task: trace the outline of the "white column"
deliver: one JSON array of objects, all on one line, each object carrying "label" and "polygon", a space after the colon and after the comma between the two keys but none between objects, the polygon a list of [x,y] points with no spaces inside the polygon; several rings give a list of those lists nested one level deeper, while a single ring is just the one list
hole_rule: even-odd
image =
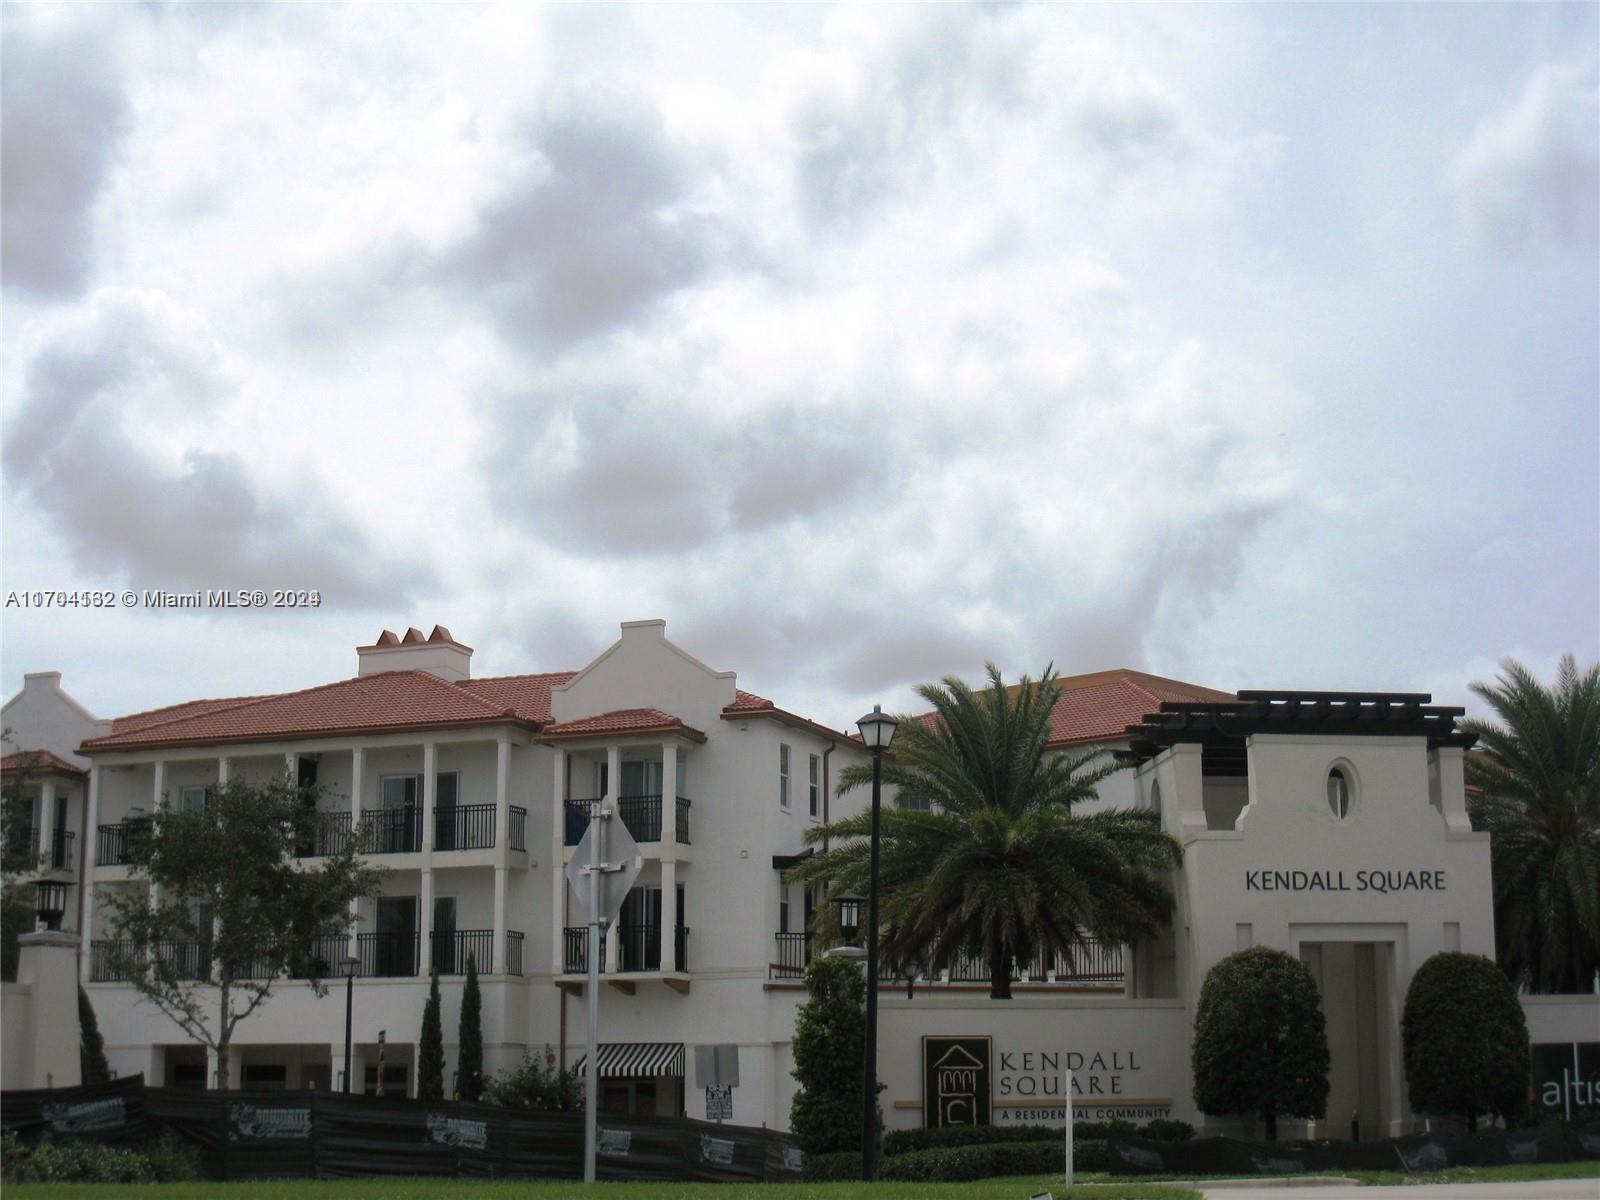
[{"label": "white column", "polygon": [[[616,797],[620,795],[620,745],[612,744],[607,747],[606,793],[601,800],[602,807],[616,808]],[[613,921],[607,932],[605,968],[608,973],[616,973],[619,963],[619,942],[617,921]],[[613,816],[612,820],[620,822],[620,816]]]},{"label": "white column", "polygon": [[[357,746],[352,749],[352,760],[349,804],[350,814],[350,837],[357,837],[361,819],[365,761],[364,748]],[[351,930],[348,951],[351,956],[359,956],[357,929],[359,917],[359,901],[352,899],[349,908]]]},{"label": "white column", "polygon": [[157,759],[153,764],[152,796],[150,808],[152,812],[159,810],[164,806],[167,789],[167,765],[165,760]]},{"label": "white column", "polygon": [[294,785],[298,783],[298,753],[292,752],[285,752],[285,769],[289,784]]},{"label": "white column", "polygon": [[496,861],[500,864],[509,863],[510,842],[509,803],[510,741],[507,735],[501,733],[496,744],[495,827]]},{"label": "white column", "polygon": [[220,756],[218,760],[218,779],[219,785],[225,784],[229,781],[231,770],[231,760],[226,756]]},{"label": "white column", "polygon": [[35,862],[43,856],[49,868],[53,869],[54,862],[51,856],[53,850],[54,812],[57,801],[56,781],[47,777],[41,783],[40,811],[39,828],[35,831]]},{"label": "white column", "polygon": [[557,745],[553,750],[553,800],[552,839],[550,850],[551,903],[550,908],[552,958],[551,967],[553,975],[562,973],[564,966],[564,932],[566,913],[566,882],[564,870],[564,845],[566,821],[566,778],[567,764],[565,750]]},{"label": "white column", "polygon": [[92,960],[92,943],[96,896],[93,882],[98,848],[98,810],[101,767],[93,762],[89,772],[87,813],[82,858],[83,916],[82,925],[82,951],[80,961],[81,980],[86,983],[91,980]]},{"label": "white column", "polygon": [[420,942],[420,973],[424,978],[430,974],[432,967],[432,948],[431,944],[432,922],[433,884],[431,869],[425,867],[420,874],[421,880],[419,906],[421,910],[419,914]]},{"label": "white column", "polygon": [[506,955],[508,940],[506,936],[507,869],[503,866],[496,866],[494,874],[493,917],[493,932],[492,953],[495,957],[495,969],[498,974],[507,973],[508,960]]},{"label": "white column", "polygon": [[436,747],[432,741],[423,743],[423,760],[422,781],[419,791],[418,800],[422,810],[422,850],[426,862],[430,858],[434,842],[435,817],[433,812],[436,772]]},{"label": "white column", "polygon": [[668,741],[663,744],[662,783],[662,839],[664,855],[675,854],[677,818],[676,800],[677,782],[677,760],[678,748],[676,742]]},{"label": "white column", "polygon": [[676,863],[670,859],[664,859],[661,864],[661,912],[660,953],[661,971],[672,972],[677,971],[675,931],[680,919],[677,910],[675,875]]}]

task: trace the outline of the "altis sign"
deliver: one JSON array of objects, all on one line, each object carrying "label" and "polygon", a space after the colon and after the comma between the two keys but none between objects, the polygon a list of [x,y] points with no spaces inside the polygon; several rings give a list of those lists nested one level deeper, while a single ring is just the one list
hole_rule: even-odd
[{"label": "altis sign", "polygon": [[1261,892],[1367,892],[1383,894],[1409,892],[1441,892],[1446,890],[1446,872],[1441,869],[1370,869],[1347,871],[1342,869],[1298,870],[1257,869],[1245,871],[1245,890]]}]

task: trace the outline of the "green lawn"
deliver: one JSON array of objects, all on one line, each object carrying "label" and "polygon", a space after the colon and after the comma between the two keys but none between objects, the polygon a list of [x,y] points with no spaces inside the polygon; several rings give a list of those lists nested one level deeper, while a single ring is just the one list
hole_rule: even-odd
[{"label": "green lawn", "polygon": [[656,1183],[605,1183],[593,1185],[560,1182],[435,1179],[290,1180],[234,1183],[130,1184],[9,1184],[4,1189],[7,1200],[108,1200],[112,1197],[155,1200],[647,1200],[658,1197],[668,1200],[856,1200],[869,1196],[876,1200],[1023,1200],[1034,1193],[1051,1190],[1058,1200],[1070,1196],[1078,1200],[1200,1200],[1199,1192],[1170,1184],[1123,1183],[1091,1185],[1064,1192],[1060,1176],[1026,1176],[956,1184],[892,1183],[738,1184]]}]

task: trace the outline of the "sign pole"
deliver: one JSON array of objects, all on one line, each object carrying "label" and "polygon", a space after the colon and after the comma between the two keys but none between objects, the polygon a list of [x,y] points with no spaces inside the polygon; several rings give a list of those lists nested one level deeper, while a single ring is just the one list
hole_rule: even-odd
[{"label": "sign pole", "polygon": [[1071,1075],[1069,1069],[1065,1094],[1065,1186],[1069,1190],[1074,1186],[1074,1106],[1072,1092]]},{"label": "sign pole", "polygon": [[598,1004],[599,956],[602,951],[602,920],[600,910],[601,865],[604,860],[602,846],[607,810],[597,803],[593,820],[596,824],[590,846],[588,909],[589,913],[589,928],[587,962],[587,1052],[585,1068],[585,1137],[584,1182],[593,1183],[596,1178],[596,1129],[598,1073]]}]

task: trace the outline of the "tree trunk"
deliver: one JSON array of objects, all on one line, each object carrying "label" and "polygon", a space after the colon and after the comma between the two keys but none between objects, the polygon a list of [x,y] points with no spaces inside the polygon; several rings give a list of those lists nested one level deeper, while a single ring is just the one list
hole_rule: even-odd
[{"label": "tree trunk", "polygon": [[1477,1130],[1477,1115],[1475,1111],[1469,1110],[1467,1114],[1467,1131],[1474,1134]]},{"label": "tree trunk", "polygon": [[992,951],[990,956],[991,986],[990,998],[1008,1000],[1012,998],[1011,987],[1010,956],[1004,946]]},{"label": "tree trunk", "polygon": [[224,979],[219,985],[219,1014],[217,1051],[218,1059],[218,1069],[215,1084],[217,1090],[227,1090],[230,1073],[229,1068],[231,1033],[227,1020],[229,1004],[229,987]]},{"label": "tree trunk", "polygon": [[1266,1140],[1270,1142],[1277,1142],[1277,1124],[1275,1112],[1268,1112],[1263,1114],[1265,1123],[1265,1130]]}]

